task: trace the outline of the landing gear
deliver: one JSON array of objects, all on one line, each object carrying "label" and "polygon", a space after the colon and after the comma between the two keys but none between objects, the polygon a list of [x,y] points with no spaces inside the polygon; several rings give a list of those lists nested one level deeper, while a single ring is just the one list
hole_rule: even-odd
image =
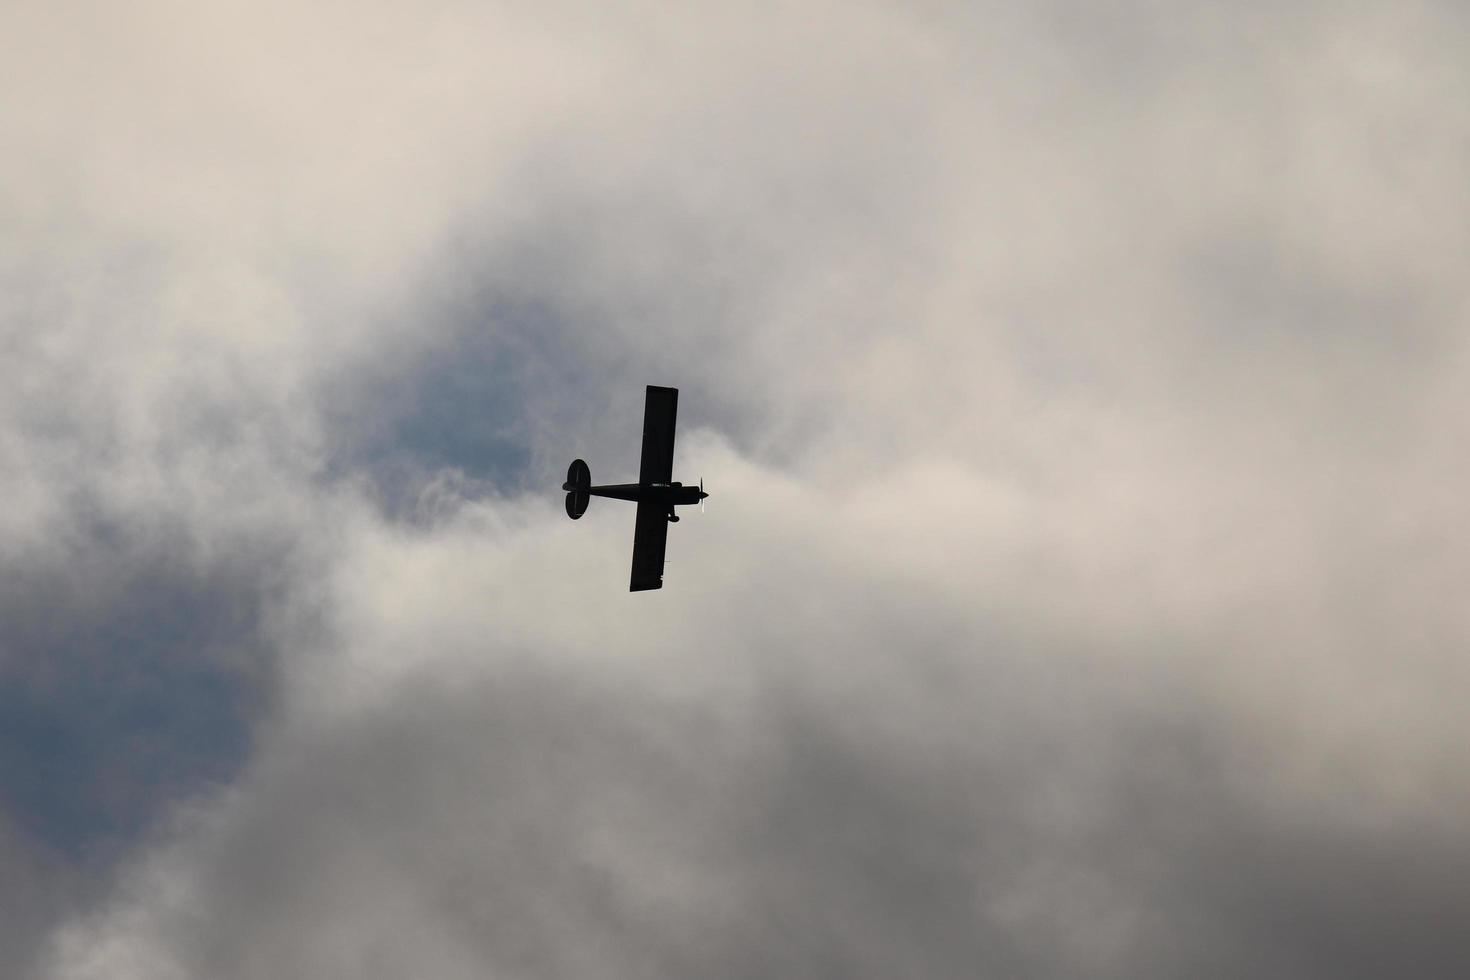
[{"label": "landing gear", "polygon": [[677,522],[681,519],[671,510],[667,516],[667,520],[672,523]]}]

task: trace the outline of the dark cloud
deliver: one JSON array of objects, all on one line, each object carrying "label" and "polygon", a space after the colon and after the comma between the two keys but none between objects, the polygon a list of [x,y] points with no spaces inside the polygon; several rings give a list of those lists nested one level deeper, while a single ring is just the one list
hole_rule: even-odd
[{"label": "dark cloud", "polygon": [[170,803],[233,775],[248,752],[250,720],[270,683],[274,651],[262,633],[261,616],[268,580],[259,568],[190,569],[180,554],[98,536],[78,541],[79,550],[55,567],[22,566],[13,570],[3,601],[4,686],[0,690],[0,799],[13,820],[44,845],[79,858],[118,854]]},{"label": "dark cloud", "polygon": [[0,596],[0,853],[6,871],[0,899],[7,912],[6,959],[23,976],[56,917],[99,900],[114,869],[142,842],[156,838],[168,825],[173,808],[215,792],[238,774],[250,752],[253,728],[274,687],[277,652],[265,611],[286,580],[287,550],[258,541],[231,541],[231,554],[202,564],[179,526],[165,518],[152,525],[83,510],[76,525],[53,524],[56,537],[41,553],[9,557]]}]

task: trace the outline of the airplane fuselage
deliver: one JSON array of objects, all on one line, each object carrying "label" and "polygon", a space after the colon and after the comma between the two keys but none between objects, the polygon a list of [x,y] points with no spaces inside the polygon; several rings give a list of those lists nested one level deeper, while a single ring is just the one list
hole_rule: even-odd
[{"label": "airplane fuselage", "polygon": [[705,495],[698,486],[685,486],[676,482],[668,484],[627,484],[592,486],[587,491],[590,495],[641,502],[646,501],[663,505],[671,509],[677,505],[697,505]]}]

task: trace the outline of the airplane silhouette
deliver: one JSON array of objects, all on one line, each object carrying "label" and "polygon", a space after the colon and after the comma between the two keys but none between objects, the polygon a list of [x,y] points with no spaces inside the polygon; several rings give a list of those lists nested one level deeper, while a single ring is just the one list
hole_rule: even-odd
[{"label": "airplane silhouette", "polygon": [[566,513],[574,520],[583,516],[592,495],[637,502],[630,591],[661,589],[668,524],[680,520],[673,509],[679,505],[701,504],[707,496],[701,479],[698,488],[671,481],[678,389],[648,385],[646,396],[639,483],[591,486],[589,466],[580,458],[571,462],[563,488],[566,492]]}]

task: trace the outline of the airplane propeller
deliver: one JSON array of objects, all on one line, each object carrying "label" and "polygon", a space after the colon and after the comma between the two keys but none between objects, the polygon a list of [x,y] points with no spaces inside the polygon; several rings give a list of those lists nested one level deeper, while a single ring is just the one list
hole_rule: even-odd
[{"label": "airplane propeller", "polygon": [[700,500],[701,512],[702,516],[705,512],[705,500],[707,495],[704,492],[703,479],[701,475],[699,482],[699,486],[701,494]]}]

